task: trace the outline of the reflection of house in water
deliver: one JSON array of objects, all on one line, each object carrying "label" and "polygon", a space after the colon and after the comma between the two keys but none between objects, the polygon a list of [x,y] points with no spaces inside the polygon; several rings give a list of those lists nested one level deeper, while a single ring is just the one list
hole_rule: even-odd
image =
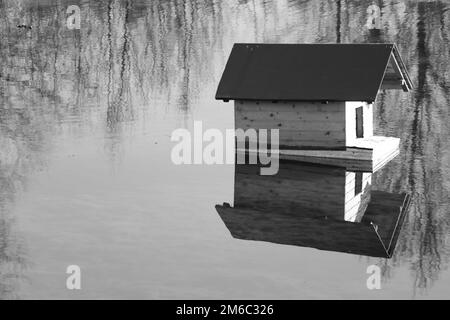
[{"label": "reflection of house in water", "polygon": [[348,171],[344,168],[285,161],[281,161],[278,174],[271,176],[259,175],[259,165],[236,165],[234,197],[234,207],[225,204],[216,208],[223,221],[234,237],[239,239],[265,241],[283,244],[311,247],[324,250],[344,252],[371,256],[388,257],[392,255],[409,202],[409,196],[405,195],[371,190],[371,173]]},{"label": "reflection of house in water", "polygon": [[[256,130],[279,129],[278,156],[282,159],[279,172],[273,176],[261,176],[257,165],[236,165],[234,207],[225,204],[216,208],[220,216],[235,238],[311,247],[321,249],[384,257],[391,257],[409,201],[409,196],[371,190],[371,175],[399,154],[399,138],[393,137],[375,136],[373,126],[373,105],[380,89],[411,90],[412,84],[396,45],[390,44],[235,44],[229,58],[215,97],[224,101],[235,100],[235,128]],[[237,136],[237,153],[258,153],[256,137],[249,134]]]}]

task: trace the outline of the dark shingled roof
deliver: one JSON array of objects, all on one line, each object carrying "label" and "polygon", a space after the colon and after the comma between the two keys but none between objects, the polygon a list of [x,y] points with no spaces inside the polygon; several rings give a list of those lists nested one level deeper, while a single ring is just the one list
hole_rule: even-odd
[{"label": "dark shingled roof", "polygon": [[[411,82],[395,45],[391,44],[235,44],[232,50],[216,94],[216,99],[226,100],[254,100],[317,101],[374,101],[383,82],[383,88],[402,88],[405,92],[412,88]],[[387,69],[392,64],[391,74],[387,75]]]}]

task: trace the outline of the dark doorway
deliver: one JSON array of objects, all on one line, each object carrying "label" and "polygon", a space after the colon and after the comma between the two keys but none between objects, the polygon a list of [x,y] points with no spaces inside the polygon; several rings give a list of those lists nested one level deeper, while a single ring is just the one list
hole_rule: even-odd
[{"label": "dark doorway", "polygon": [[362,192],[363,182],[363,173],[361,172],[356,172],[355,175],[355,196]]},{"label": "dark doorway", "polygon": [[356,108],[356,137],[358,138],[362,138],[364,137],[363,114],[363,106]]}]

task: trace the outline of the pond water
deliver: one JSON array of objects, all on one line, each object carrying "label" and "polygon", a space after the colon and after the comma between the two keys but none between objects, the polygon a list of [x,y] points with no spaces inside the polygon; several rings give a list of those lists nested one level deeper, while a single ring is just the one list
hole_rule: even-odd
[{"label": "pond water", "polygon": [[[374,1],[381,8],[380,33],[371,32],[367,27],[369,1],[318,1],[268,0],[204,1],[196,0],[136,1],[0,0],[0,299],[72,299],[135,298],[139,299],[256,298],[295,299],[309,298],[378,299],[401,298],[448,298],[450,294],[450,272],[448,268],[450,253],[450,67],[450,3],[446,1]],[[214,206],[234,201],[234,167],[230,165],[174,165],[170,159],[172,131],[177,128],[192,128],[195,120],[202,120],[204,127],[225,130],[234,126],[232,105],[214,100],[215,90],[234,42],[304,43],[328,43],[393,42],[397,44],[414,84],[414,90],[409,93],[390,91],[380,93],[375,105],[375,129],[377,133],[401,138],[400,155],[372,177],[372,188],[385,192],[411,194],[411,200],[393,257],[389,259],[259,241],[240,240],[232,237]],[[66,289],[66,267],[77,264],[82,269],[82,290]],[[367,290],[367,267],[378,265],[382,272],[381,290]],[[82,9],[80,30],[67,28],[67,7],[76,4]]]}]

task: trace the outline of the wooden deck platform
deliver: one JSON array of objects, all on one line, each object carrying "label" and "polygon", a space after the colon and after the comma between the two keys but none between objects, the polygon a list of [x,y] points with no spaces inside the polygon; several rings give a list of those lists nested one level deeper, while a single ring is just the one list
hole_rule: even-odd
[{"label": "wooden deck platform", "polygon": [[[399,145],[400,139],[391,137],[374,136],[369,138],[356,139],[354,145],[344,150],[301,150],[279,149],[279,155],[280,159],[313,163],[343,167],[350,171],[375,172],[380,169],[399,154]],[[249,150],[237,149],[237,152],[248,152],[253,153],[257,150]]]}]

